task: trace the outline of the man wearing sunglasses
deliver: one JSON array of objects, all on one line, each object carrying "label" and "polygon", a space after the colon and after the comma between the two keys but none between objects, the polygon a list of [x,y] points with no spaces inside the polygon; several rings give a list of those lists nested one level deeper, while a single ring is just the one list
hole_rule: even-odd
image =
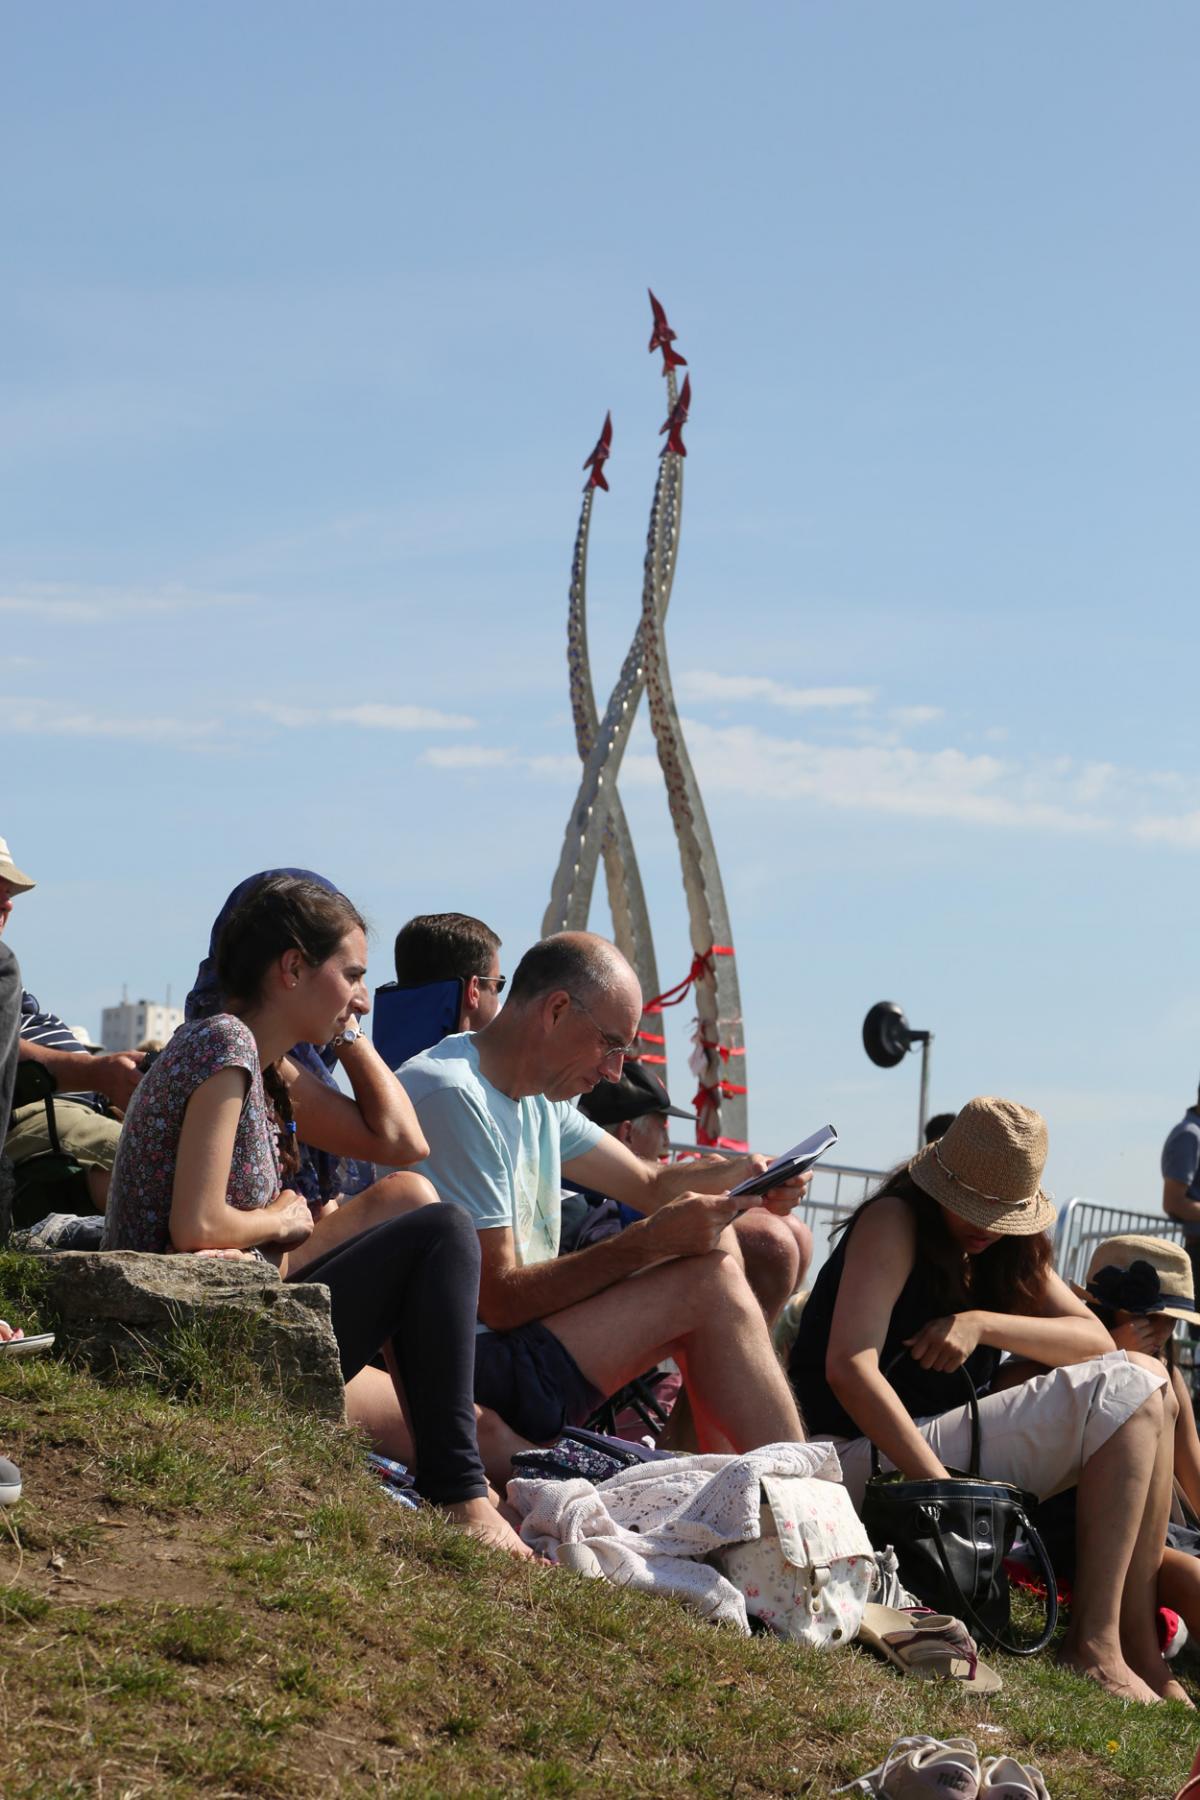
[{"label": "man wearing sunglasses", "polygon": [[[480,1032],[451,1036],[406,1062],[399,1072],[431,1150],[420,1167],[444,1201],[461,1205],[476,1221],[482,1254],[475,1396],[527,1441],[551,1442],[566,1423],[579,1423],[629,1379],[668,1355],[684,1372],[702,1450],[740,1451],[804,1435],[790,1391],[773,1354],[766,1325],[739,1261],[722,1240],[739,1209],[726,1190],[767,1165],[762,1156],[672,1164],[649,1163],[582,1115],[572,1100],[603,1081],[617,1082],[638,1030],[643,998],[634,972],[615,946],[588,933],[561,933],[532,947],[516,969],[505,1008]],[[563,1174],[574,1184],[609,1194],[644,1216],[616,1237],[559,1257]],[[762,1198],[770,1210],[788,1214],[803,1197],[807,1176]],[[488,1469],[494,1481],[506,1479],[505,1469]]]},{"label": "man wearing sunglasses", "polygon": [[500,937],[481,920],[459,912],[415,916],[396,934],[394,952],[397,984],[401,989],[423,987],[437,982],[461,980],[462,996],[457,1032],[476,1032],[490,1023],[499,1009],[506,982],[499,968]]}]

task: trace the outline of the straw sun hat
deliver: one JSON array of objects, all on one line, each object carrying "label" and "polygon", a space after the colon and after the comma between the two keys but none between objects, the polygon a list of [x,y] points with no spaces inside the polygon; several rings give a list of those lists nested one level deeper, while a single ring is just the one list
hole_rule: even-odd
[{"label": "straw sun hat", "polygon": [[1143,1315],[1152,1313],[1197,1322],[1193,1276],[1188,1252],[1180,1245],[1165,1238],[1136,1235],[1119,1235],[1101,1242],[1093,1253],[1084,1288],[1072,1283],[1075,1293],[1117,1310]]},{"label": "straw sun hat", "polygon": [[1056,1217],[1055,1207],[1040,1185],[1048,1147],[1047,1127],[1040,1114],[1011,1100],[980,1096],[966,1103],[942,1137],[920,1150],[907,1167],[917,1186],[946,1208],[980,1229],[1004,1235],[1032,1235],[1048,1229]]}]

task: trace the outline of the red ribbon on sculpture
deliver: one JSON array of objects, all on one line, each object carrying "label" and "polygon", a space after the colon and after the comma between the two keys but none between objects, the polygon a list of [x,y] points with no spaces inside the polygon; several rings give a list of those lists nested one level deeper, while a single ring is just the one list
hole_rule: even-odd
[{"label": "red ribbon on sculpture", "polygon": [[682,981],[645,1003],[643,1009],[644,1014],[659,1013],[664,1007],[680,1004],[693,984],[702,977],[711,972],[711,959],[718,955],[734,955],[733,946],[713,945],[705,952],[695,954],[688,974]]}]

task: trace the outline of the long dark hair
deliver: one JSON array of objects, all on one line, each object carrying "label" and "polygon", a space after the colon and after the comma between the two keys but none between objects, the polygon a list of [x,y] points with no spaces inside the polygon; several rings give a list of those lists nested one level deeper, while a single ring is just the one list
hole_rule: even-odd
[{"label": "long dark hair", "polygon": [[916,1260],[932,1277],[935,1301],[949,1312],[968,1307],[1034,1316],[1041,1312],[1046,1276],[1052,1265],[1052,1246],[1048,1232],[1020,1236],[1005,1235],[978,1256],[967,1256],[946,1227],[944,1207],[915,1182],[905,1162],[892,1171],[840,1229],[844,1229],[867,1207],[888,1196],[903,1200],[914,1215],[917,1237]]},{"label": "long dark hair", "polygon": [[[298,949],[309,966],[316,967],[327,960],[352,928],[368,929],[363,917],[346,897],[315,882],[289,875],[268,876],[248,891],[226,919],[216,947],[216,978],[223,1001],[232,1005],[252,1003],[260,998],[268,969],[290,949]],[[275,1113],[279,1136],[279,1161],[284,1181],[298,1173],[301,1160],[296,1139],[293,1107],[278,1062],[262,1068],[263,1087]]]}]

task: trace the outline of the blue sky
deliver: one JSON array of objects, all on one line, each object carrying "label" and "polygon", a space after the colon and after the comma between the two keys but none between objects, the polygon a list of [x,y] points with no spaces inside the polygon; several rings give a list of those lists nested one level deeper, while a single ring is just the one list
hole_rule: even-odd
[{"label": "blue sky", "polygon": [[[935,1033],[933,1104],[1007,1092],[1047,1112],[1054,1190],[1155,1206],[1158,1144],[1200,1075],[1189,945],[1200,860],[1200,774],[1196,754],[1197,89],[1200,19],[1187,5],[664,5],[648,8],[144,5],[14,13],[6,39],[0,455],[0,832],[39,881],[8,931],[35,994],[90,1029],[118,994],[182,994],[228,887],[274,861],[311,864],[338,880],[372,916],[381,967],[397,924],[417,910],[476,910],[502,932],[507,968],[539,928],[575,783],[564,664],[566,589],[584,459],[610,406],[615,444],[592,535],[591,636],[602,701],[636,623],[645,526],[664,410],[645,287],[664,299],[694,378],[682,550],[668,633],[673,668],[725,875],[744,994],[754,1140],[778,1148],[832,1117],[848,1160],[883,1165],[911,1148],[917,1069],[873,1070],[857,1035],[867,1006],[886,996]],[[686,920],[664,799],[644,724],[621,782],[649,886],[664,981],[687,969]]]}]

